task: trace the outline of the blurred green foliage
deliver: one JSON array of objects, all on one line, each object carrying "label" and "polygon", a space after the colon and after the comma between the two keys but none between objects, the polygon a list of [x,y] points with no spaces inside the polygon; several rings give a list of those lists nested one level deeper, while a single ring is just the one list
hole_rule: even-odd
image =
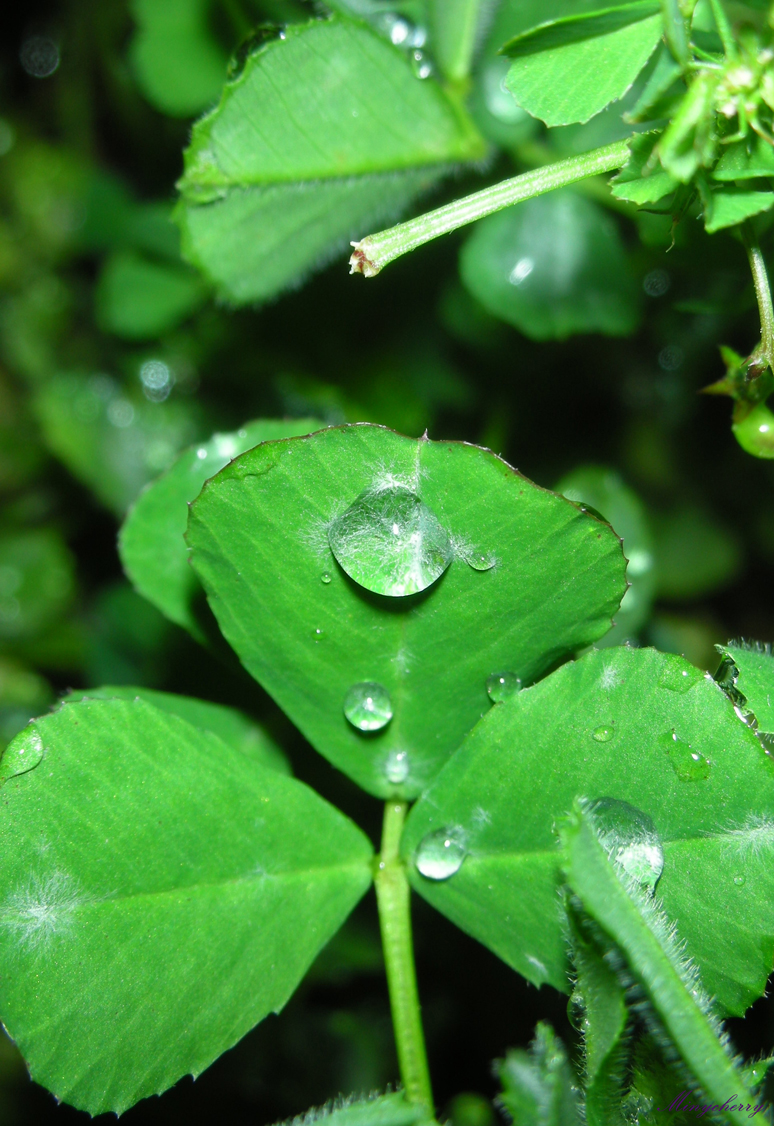
[{"label": "blurred green foliage", "polygon": [[[262,722],[290,754],[296,774],[373,828],[379,811],[315,756],[233,660],[227,664],[173,627],[123,579],[116,551],[117,525],[145,485],[169,467],[183,449],[253,418],[318,417],[328,424],[367,419],[406,433],[479,442],[496,450],[530,477],[598,510],[622,537],[632,586],[606,644],[653,644],[715,671],[715,645],[733,636],[774,637],[772,466],[748,458],[729,432],[727,405],[697,392],[722,377],[721,340],[748,354],[759,328],[744,250],[727,232],[707,238],[693,213],[674,228],[671,216],[637,211],[596,182],[507,211],[404,260],[375,282],[347,278],[343,254],[306,286],[256,310],[227,311],[212,298],[207,282],[181,259],[178,232],[169,218],[192,118],[217,100],[227,63],[258,25],[305,21],[317,10],[303,0],[36,1],[4,13],[0,52],[0,746],[69,688],[135,684],[237,705]],[[345,1091],[381,1088],[395,1075],[390,1023],[371,913],[360,911],[328,948],[281,1017],[269,1020],[200,1079],[130,1112],[128,1122],[263,1121],[288,1116]],[[549,1031],[527,1052],[537,1017],[547,1015],[566,1043],[573,1039],[560,999],[539,998],[484,951],[418,906],[417,956],[438,1096],[455,1126],[490,1126],[495,1089],[488,1062],[513,1044],[505,1063],[512,1106],[521,1105],[530,1074],[554,1060],[563,1098],[563,1063]],[[616,139],[642,88],[586,123],[547,129],[517,106],[504,83],[510,64],[494,50],[530,23],[515,0],[504,0],[477,49],[467,108],[491,146],[485,173],[491,181]],[[0,1034],[0,1125],[86,1121],[29,1085],[14,1047]],[[749,1055],[774,1047],[772,1003],[763,1001],[732,1032]],[[22,48],[32,34],[49,37],[59,64],[44,77],[24,69]],[[377,18],[396,13],[419,22],[423,5],[341,0],[329,7]],[[464,171],[435,189],[429,207],[480,186],[480,172]],[[760,223],[764,253],[773,251],[768,219]]]}]

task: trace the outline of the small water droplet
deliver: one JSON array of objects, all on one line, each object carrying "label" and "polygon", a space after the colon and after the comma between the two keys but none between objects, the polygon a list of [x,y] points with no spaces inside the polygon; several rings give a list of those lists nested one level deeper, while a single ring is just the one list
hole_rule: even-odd
[{"label": "small water droplet", "polygon": [[344,700],[344,713],[348,721],[360,731],[373,732],[383,729],[394,715],[390,696],[386,689],[377,682],[361,682],[350,688]]},{"label": "small water droplet", "polygon": [[383,489],[365,491],[331,524],[328,537],[331,550],[344,571],[358,584],[373,592],[394,597],[402,597],[423,591],[438,579],[452,562],[453,554],[450,538],[433,513],[413,492],[402,486],[390,486]]},{"label": "small water droplet", "polygon": [[614,722],[611,721],[610,723],[601,725],[595,728],[591,736],[598,742],[609,742],[615,737],[615,727]]},{"label": "small water droplet", "polygon": [[504,672],[490,675],[486,682],[486,689],[492,703],[501,703],[516,694],[521,689],[522,681],[514,672]]},{"label": "small water droplet", "polygon": [[741,874],[738,874],[733,877],[733,881],[736,886],[743,886],[745,883],[745,876]]},{"label": "small water droplet", "polygon": [[661,737],[660,744],[666,750],[669,757],[671,766],[680,780],[686,782],[705,780],[710,776],[711,764],[702,753],[693,749],[691,745],[682,739],[672,730]]},{"label": "small water droplet", "polygon": [[322,628],[316,627],[312,632],[313,640],[317,641],[321,640],[324,636],[324,632]]},{"label": "small water droplet", "polygon": [[385,775],[388,781],[396,785],[404,782],[408,776],[409,770],[409,761],[407,751],[402,751],[392,750],[388,756],[385,766]]},{"label": "small water droplet", "polygon": [[322,573],[321,577],[321,581],[325,584],[330,584],[331,580],[331,575],[328,571]]},{"label": "small water droplet", "polygon": [[466,855],[466,849],[461,832],[457,829],[441,829],[427,834],[419,844],[415,859],[417,870],[426,878],[434,880],[446,880],[460,870]]},{"label": "small water droplet", "polygon": [[34,725],[30,724],[19,733],[5,749],[0,758],[0,785],[12,777],[26,773],[38,765],[42,760],[44,752],[43,742],[37,729]]},{"label": "small water droplet", "polygon": [[660,674],[658,681],[659,686],[668,690],[682,694],[686,693],[703,679],[703,673],[697,668],[686,668],[673,660],[669,660]]},{"label": "small water droplet", "polygon": [[591,804],[589,808],[602,843],[612,858],[645,890],[652,894],[663,869],[664,857],[660,840],[652,819],[644,813],[627,802],[611,798],[601,798]]},{"label": "small water droplet", "polygon": [[491,570],[497,564],[497,558],[493,553],[474,550],[465,554],[465,560],[471,568],[477,571],[483,572]]}]

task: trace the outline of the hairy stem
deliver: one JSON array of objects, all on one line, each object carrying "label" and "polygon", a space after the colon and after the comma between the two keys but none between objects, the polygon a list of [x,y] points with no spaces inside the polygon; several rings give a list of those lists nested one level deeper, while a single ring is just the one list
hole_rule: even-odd
[{"label": "hairy stem", "polygon": [[440,236],[511,205],[600,173],[608,172],[622,167],[629,159],[629,140],[618,142],[598,149],[529,171],[386,230],[352,243],[355,249],[350,259],[351,273],[360,272],[369,277],[376,275],[385,265],[404,254]]},{"label": "hairy stem", "polygon": [[473,51],[480,4],[481,0],[429,0],[429,11],[435,55],[446,78],[453,82],[459,82],[468,77]]},{"label": "hairy stem", "polygon": [[768,366],[774,368],[774,308],[769,280],[765,262],[756,233],[751,223],[747,222],[742,226],[742,233],[752,274],[759,312],[761,329],[761,342],[753,355],[764,359]]},{"label": "hairy stem", "polygon": [[406,803],[391,801],[385,805],[381,852],[377,860],[375,883],[395,1038],[402,1081],[409,1102],[423,1106],[431,1119],[433,1115],[432,1094],[423,1033],[414,964],[410,910],[410,890],[405,870],[399,856],[399,845],[407,807]]}]

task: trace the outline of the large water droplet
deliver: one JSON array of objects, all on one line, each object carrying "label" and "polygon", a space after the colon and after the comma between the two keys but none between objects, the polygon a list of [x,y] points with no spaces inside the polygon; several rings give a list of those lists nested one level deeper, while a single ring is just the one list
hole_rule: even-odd
[{"label": "large water droplet", "polygon": [[383,686],[375,682],[361,682],[350,688],[344,700],[344,713],[349,722],[360,731],[373,732],[383,729],[393,716],[392,704],[389,693]]},{"label": "large water droplet", "polygon": [[611,721],[610,723],[601,725],[595,728],[592,733],[592,736],[595,741],[602,742],[609,742],[615,737],[615,724]]},{"label": "large water droplet", "polygon": [[408,776],[410,764],[407,752],[405,751],[392,750],[389,754],[385,766],[385,776],[389,782],[397,785],[403,783]]},{"label": "large water droplet", "polygon": [[613,860],[620,864],[630,877],[649,893],[653,893],[664,866],[663,849],[653,821],[644,813],[627,802],[610,798],[602,798],[591,804],[590,810],[601,841]]},{"label": "large water droplet", "polygon": [[711,770],[711,764],[704,755],[693,749],[691,745],[682,739],[672,730],[661,737],[660,744],[667,752],[671,766],[680,780],[686,782],[703,780],[708,778]]},{"label": "large water droplet", "polygon": [[445,880],[455,874],[461,867],[466,855],[466,850],[462,833],[457,829],[441,829],[427,834],[420,843],[416,853],[415,861],[418,871],[429,880]]},{"label": "large water droplet", "polygon": [[486,690],[493,703],[501,703],[514,695],[521,689],[522,681],[514,672],[504,672],[490,675],[486,682]]},{"label": "large water droplet", "polygon": [[324,584],[328,585],[331,581],[331,577],[330,573],[326,571],[321,574],[321,580]]},{"label": "large water droplet", "polygon": [[382,489],[364,491],[344,513],[330,525],[329,542],[336,559],[347,574],[360,585],[373,592],[394,597],[405,596],[423,591],[440,577],[452,561],[453,551],[449,536],[430,509],[410,490],[401,486],[392,486]]},{"label": "large water droplet", "polygon": [[30,724],[8,745],[0,757],[0,785],[11,778],[25,773],[31,770],[41,762],[44,754],[43,742],[37,729],[34,725]]},{"label": "large water droplet", "polygon": [[659,686],[671,691],[683,694],[687,692],[703,679],[703,673],[697,668],[686,669],[670,661],[661,672],[658,681]]}]

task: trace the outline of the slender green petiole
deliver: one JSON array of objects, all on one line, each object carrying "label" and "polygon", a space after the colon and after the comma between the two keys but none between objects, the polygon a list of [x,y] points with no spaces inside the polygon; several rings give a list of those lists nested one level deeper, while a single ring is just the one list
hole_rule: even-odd
[{"label": "slender green petiole", "polygon": [[774,368],[774,308],[766,265],[755,230],[749,221],[742,225],[742,233],[752,274],[759,312],[761,329],[761,339],[759,347],[753,355],[763,358],[767,365]]},{"label": "slender green petiole", "polygon": [[736,59],[738,53],[737,46],[731,25],[721,0],[708,0],[724,50],[726,57],[730,60]]},{"label": "slender green petiole", "polygon": [[404,867],[399,855],[399,845],[407,807],[406,803],[391,801],[385,805],[381,851],[376,864],[375,883],[395,1038],[402,1081],[408,1101],[421,1106],[427,1111],[428,1118],[433,1119],[433,1101],[422,1026],[414,962],[410,910],[410,889]]},{"label": "slender green petiole", "polygon": [[628,139],[524,173],[386,230],[352,243],[355,249],[350,259],[350,273],[360,272],[367,277],[373,277],[390,262],[404,254],[440,236],[511,205],[598,174],[621,168],[630,158]]}]

